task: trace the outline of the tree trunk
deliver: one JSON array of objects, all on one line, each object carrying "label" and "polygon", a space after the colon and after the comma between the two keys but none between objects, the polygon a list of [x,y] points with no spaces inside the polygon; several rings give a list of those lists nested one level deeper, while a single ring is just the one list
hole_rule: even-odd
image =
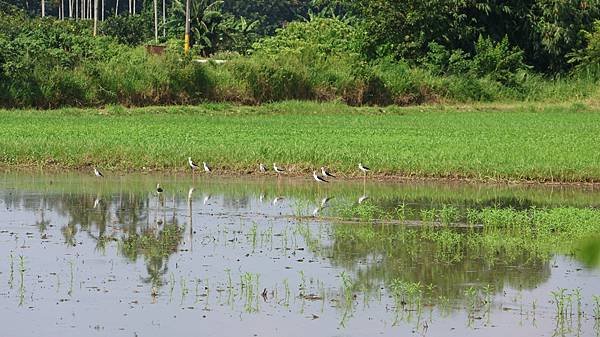
[{"label": "tree trunk", "polygon": [[132,0],[129,0],[128,3],[128,10],[129,14],[132,14]]},{"label": "tree trunk", "polygon": [[134,0],[132,0],[133,4],[133,15],[136,15],[136,1]]},{"label": "tree trunk", "polygon": [[73,0],[75,4],[75,20],[79,19],[78,18],[79,12],[79,0]]},{"label": "tree trunk", "polygon": [[153,0],[154,8],[154,23],[155,39],[155,43],[158,43],[158,15],[157,0]]},{"label": "tree trunk", "polygon": [[163,0],[162,3],[162,17],[163,33],[163,37],[166,37],[166,0]]},{"label": "tree trunk", "polygon": [[44,18],[45,16],[45,0],[42,0],[41,3],[41,17]]},{"label": "tree trunk", "polygon": [[115,17],[118,16],[118,10],[119,0],[116,0],[115,11]]},{"label": "tree trunk", "polygon": [[101,21],[104,21],[104,15],[105,7],[104,9],[105,0],[102,0],[101,5]]},{"label": "tree trunk", "polygon": [[68,12],[69,14],[69,18],[72,18],[73,16],[72,6],[73,4],[72,0],[68,0],[68,4],[69,8]]},{"label": "tree trunk", "polygon": [[94,20],[93,31],[93,35],[96,36],[97,34],[97,30],[98,12],[98,0],[94,0],[94,7],[93,5],[94,11],[93,16]]}]

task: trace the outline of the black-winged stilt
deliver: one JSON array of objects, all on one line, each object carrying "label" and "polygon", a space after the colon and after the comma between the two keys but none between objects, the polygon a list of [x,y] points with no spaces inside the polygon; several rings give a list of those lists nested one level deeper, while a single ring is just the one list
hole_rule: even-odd
[{"label": "black-winged stilt", "polygon": [[160,183],[158,183],[156,189],[157,194],[161,195],[162,194],[164,190],[163,189],[160,185]]},{"label": "black-winged stilt", "polygon": [[274,163],[273,164],[273,168],[275,172],[279,174],[285,172],[285,170],[284,169],[279,167]]},{"label": "black-winged stilt", "polygon": [[359,162],[358,167],[366,176],[366,173],[370,171],[370,168],[369,168],[365,166],[361,163],[360,164]]},{"label": "black-winged stilt", "polygon": [[104,177],[102,173],[95,167],[93,168],[95,176],[98,177]]},{"label": "black-winged stilt", "polygon": [[313,171],[313,178],[319,183],[328,183],[328,181],[324,179],[325,178],[319,176],[316,171]]},{"label": "black-winged stilt", "polygon": [[203,165],[204,171],[208,173],[209,171],[210,173],[212,169],[211,168],[206,162],[203,162]]},{"label": "black-winged stilt", "polygon": [[192,161],[191,157],[188,157],[188,163],[190,167],[192,170],[193,171],[194,171],[200,167],[195,163]]},{"label": "black-winged stilt", "polygon": [[331,174],[328,170],[325,169],[325,167],[321,167],[321,172],[324,177],[328,177],[335,178],[335,176]]},{"label": "black-winged stilt", "polygon": [[259,167],[260,172],[264,173],[267,172],[267,169],[265,165],[261,163],[260,162]]},{"label": "black-winged stilt", "polygon": [[368,199],[369,199],[369,196],[365,195],[361,196],[358,200],[358,204],[361,204]]}]

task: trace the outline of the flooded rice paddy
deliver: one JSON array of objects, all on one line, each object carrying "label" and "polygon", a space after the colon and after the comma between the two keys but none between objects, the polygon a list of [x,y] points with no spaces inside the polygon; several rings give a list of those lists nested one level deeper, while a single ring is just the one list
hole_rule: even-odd
[{"label": "flooded rice paddy", "polygon": [[[595,336],[600,330],[600,270],[595,267],[597,254],[593,230],[599,221],[600,192],[590,187],[560,187],[421,183],[337,182],[321,187],[311,181],[265,178],[168,177],[136,175],[100,179],[74,174],[55,176],[5,173],[0,176],[0,314],[4,322],[0,328],[1,336],[176,336],[193,334],[207,336],[381,336],[415,335],[430,336],[555,336]],[[165,190],[159,197],[154,188],[159,181]]]}]

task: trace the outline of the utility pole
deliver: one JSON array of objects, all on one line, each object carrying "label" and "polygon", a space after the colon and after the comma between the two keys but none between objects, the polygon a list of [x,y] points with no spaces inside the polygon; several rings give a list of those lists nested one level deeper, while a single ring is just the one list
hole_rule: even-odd
[{"label": "utility pole", "polygon": [[185,26],[185,34],[184,51],[186,55],[189,53],[190,45],[190,0],[186,0],[186,6],[185,21],[186,19]]}]

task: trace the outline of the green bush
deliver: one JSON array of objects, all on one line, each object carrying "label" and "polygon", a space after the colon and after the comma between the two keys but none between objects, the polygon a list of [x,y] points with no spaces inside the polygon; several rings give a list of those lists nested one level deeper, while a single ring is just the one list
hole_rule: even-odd
[{"label": "green bush", "polygon": [[490,38],[486,38],[480,35],[475,47],[476,52],[472,62],[472,69],[476,76],[487,76],[491,79],[506,85],[511,86],[518,84],[518,73],[528,69],[523,60],[523,52],[515,47],[511,47],[506,35],[500,42],[496,43]]},{"label": "green bush", "polygon": [[123,15],[121,16],[109,16],[106,20],[102,22],[99,28],[99,32],[104,35],[116,38],[120,43],[132,46],[136,46],[146,42],[153,37],[149,33],[153,31],[152,19],[146,15]]}]

